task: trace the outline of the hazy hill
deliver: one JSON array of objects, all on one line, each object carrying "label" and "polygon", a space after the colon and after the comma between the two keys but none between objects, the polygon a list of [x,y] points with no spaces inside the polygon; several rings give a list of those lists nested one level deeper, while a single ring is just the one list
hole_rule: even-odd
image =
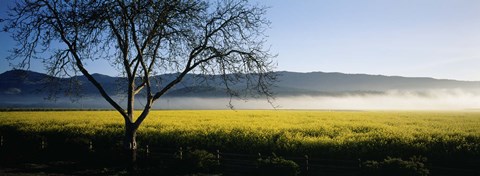
[{"label": "hazy hill", "polygon": [[[274,90],[278,96],[313,95],[328,95],[332,96],[346,94],[377,94],[392,90],[401,91],[421,91],[445,89],[480,90],[480,82],[468,81],[444,80],[429,78],[414,78],[394,76],[371,75],[361,74],[328,73],[320,72],[305,73],[287,72],[278,72],[278,81]],[[35,72],[19,70],[12,70],[0,74],[0,95],[13,97],[18,96],[23,96],[45,95],[53,90],[69,90],[69,82],[77,79],[80,86],[76,87],[81,95],[98,96],[97,90],[82,76],[78,76],[74,78],[54,78],[44,74]],[[217,97],[226,96],[224,89],[215,76],[211,76],[205,79],[214,81],[202,81],[195,78],[200,76],[190,74],[185,77],[184,81],[173,88],[167,95],[173,97],[179,96],[184,97]],[[104,85],[108,92],[114,95],[123,93],[122,86],[126,79],[98,74],[92,74],[98,81]],[[154,82],[160,84],[171,80],[176,76],[173,74],[155,76]]]},{"label": "hazy hill", "polygon": [[320,72],[303,73],[289,72],[279,72],[280,76],[280,81],[278,84],[279,88],[287,90],[310,91],[333,92],[383,92],[391,90],[418,91],[437,89],[476,89],[480,88],[480,82],[451,80],[427,78],[422,77],[416,78],[408,77],[375,75],[359,74],[330,73]]}]

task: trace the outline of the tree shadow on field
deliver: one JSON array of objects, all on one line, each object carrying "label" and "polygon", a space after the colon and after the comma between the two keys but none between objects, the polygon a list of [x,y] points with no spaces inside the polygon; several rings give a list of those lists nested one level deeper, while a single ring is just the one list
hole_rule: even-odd
[{"label": "tree shadow on field", "polygon": [[13,164],[9,164],[0,166],[0,175],[9,176],[30,176],[47,175],[51,176],[84,175],[126,175],[126,172],[118,168],[95,167],[91,165],[85,163],[72,161],[52,161],[54,162],[38,163],[31,163]]}]

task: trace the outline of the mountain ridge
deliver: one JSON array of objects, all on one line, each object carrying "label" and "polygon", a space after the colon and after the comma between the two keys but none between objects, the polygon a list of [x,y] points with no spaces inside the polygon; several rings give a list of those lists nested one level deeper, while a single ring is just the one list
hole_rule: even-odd
[{"label": "mountain ridge", "polygon": [[[346,93],[355,94],[374,93],[374,94],[392,90],[409,91],[422,91],[434,89],[466,89],[471,90],[480,89],[480,81],[463,81],[447,79],[438,79],[426,77],[412,77],[392,76],[361,74],[348,74],[336,72],[309,72],[305,73],[285,71],[278,71],[278,80],[272,90],[279,96],[316,95],[332,95]],[[42,89],[48,85],[48,80],[56,80],[60,82],[71,81],[74,77],[82,84],[80,93],[93,96],[98,95],[98,91],[88,81],[83,75],[76,76],[68,78],[62,78],[52,77],[46,74],[24,70],[11,70],[0,74],[0,95],[10,95],[14,94],[23,95],[29,95],[44,91]],[[210,96],[226,96],[224,88],[216,82],[212,81],[213,84],[207,84],[200,81],[196,81],[196,76],[203,76],[189,73],[182,82],[171,90],[166,96],[197,96],[201,97]],[[118,93],[125,78],[95,73],[91,75],[99,79],[98,80],[109,92],[114,94]],[[172,79],[175,73],[154,76],[155,79],[166,82]],[[216,75],[207,75],[214,79]],[[39,91],[33,91],[34,88]]]},{"label": "mountain ridge", "polygon": [[376,74],[358,73],[352,73],[334,72],[328,72],[318,71],[304,72],[286,71],[277,71],[277,73],[281,73],[284,72],[289,73],[308,74],[314,73],[333,74],[340,74],[354,76],[377,76],[381,77],[398,78],[403,78],[422,79],[427,79],[445,81],[450,81],[469,82],[480,82],[480,81],[464,80],[451,79],[443,78],[435,78],[431,77],[421,76],[415,77],[417,76],[411,77],[407,76],[389,75]]}]

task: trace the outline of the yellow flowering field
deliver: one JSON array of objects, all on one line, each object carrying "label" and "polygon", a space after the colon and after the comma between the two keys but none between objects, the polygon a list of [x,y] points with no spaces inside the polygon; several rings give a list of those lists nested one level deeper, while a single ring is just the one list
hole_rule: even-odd
[{"label": "yellow flowering field", "polygon": [[[306,154],[327,157],[334,157],[347,158],[369,156],[404,156],[421,155],[431,157],[480,157],[480,112],[471,111],[316,111],[277,110],[164,110],[153,111],[141,126],[138,132],[138,139],[140,148],[147,145],[161,147],[174,147],[185,146],[242,153],[273,152],[293,155]],[[62,136],[68,138],[81,138],[90,139],[96,142],[120,142],[123,134],[123,120],[116,111],[61,111],[27,112],[0,112],[0,135],[15,133],[45,137],[54,136]]]}]

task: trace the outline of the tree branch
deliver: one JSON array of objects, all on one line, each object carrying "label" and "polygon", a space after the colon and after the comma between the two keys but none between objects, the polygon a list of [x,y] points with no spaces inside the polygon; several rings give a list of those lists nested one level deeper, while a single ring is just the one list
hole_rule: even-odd
[{"label": "tree branch", "polygon": [[97,88],[100,93],[106,100],[109,103],[125,118],[127,118],[128,117],[124,110],[110,97],[99,82],[84,68],[83,64],[74,47],[71,42],[67,39],[65,35],[66,33],[62,24],[63,23],[60,23],[61,19],[59,18],[58,13],[49,3],[46,4],[48,8],[52,13],[57,22],[57,26],[56,26],[59,30],[62,41],[68,46],[69,50],[69,51],[73,56],[76,62],[76,64],[79,69],[86,78]]}]

